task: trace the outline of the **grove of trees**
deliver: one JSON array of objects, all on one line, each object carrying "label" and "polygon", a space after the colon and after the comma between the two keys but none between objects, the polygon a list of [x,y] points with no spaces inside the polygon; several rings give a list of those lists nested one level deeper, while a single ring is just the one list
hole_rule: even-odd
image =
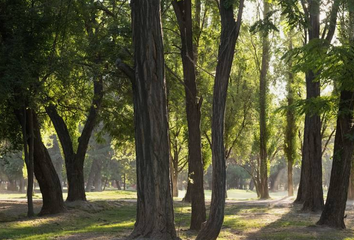
[{"label": "grove of trees", "polygon": [[[197,239],[217,239],[223,224],[225,203],[228,188],[246,188],[256,192],[259,199],[270,199],[271,191],[286,190],[289,196],[296,195],[295,204],[301,204],[303,212],[322,212],[317,225],[343,229],[347,199],[354,196],[354,174],[352,161],[354,152],[354,0],[130,0],[0,0],[0,189],[7,182],[7,190],[27,191],[28,216],[33,216],[33,186],[38,183],[43,201],[40,215],[54,214],[66,211],[65,202],[87,201],[86,192],[103,190],[108,186],[137,190],[137,211],[134,229],[129,238],[178,239],[174,221],[173,197],[178,197],[181,189],[187,190],[182,200],[191,204],[190,230],[198,231]],[[209,215],[205,202],[204,189],[212,189]],[[67,198],[63,200],[63,191],[67,191]]]}]

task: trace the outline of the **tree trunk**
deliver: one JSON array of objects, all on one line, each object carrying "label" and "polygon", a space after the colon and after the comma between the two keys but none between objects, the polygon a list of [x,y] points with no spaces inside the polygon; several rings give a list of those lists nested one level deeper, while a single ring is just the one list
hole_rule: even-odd
[{"label": "tree trunk", "polygon": [[[297,128],[296,123],[295,114],[291,107],[294,103],[294,93],[293,88],[294,80],[294,76],[292,72],[292,62],[293,61],[289,60],[288,65],[288,71],[287,94],[287,105],[288,107],[286,115],[286,123],[285,140],[284,149],[287,160],[288,166],[288,179],[287,183],[288,187],[288,196],[294,196],[293,177],[293,167],[295,160],[297,148],[296,150],[296,138]],[[289,48],[290,52],[293,48],[292,37],[292,30],[289,34]]]},{"label": "tree trunk", "polygon": [[183,66],[186,102],[186,108],[188,127],[188,137],[189,163],[188,167],[189,177],[192,181],[191,188],[191,197],[192,209],[190,229],[195,230],[199,230],[202,224],[206,219],[205,201],[203,183],[203,165],[201,149],[201,134],[200,129],[201,113],[200,111],[202,100],[198,100],[198,94],[196,82],[196,75],[194,59],[193,38],[191,8],[191,0],[184,0],[180,1],[174,0],[173,3],[174,10],[178,21],[182,43],[181,54]]},{"label": "tree trunk", "polygon": [[182,198],[182,202],[189,203],[191,203],[191,184],[188,178],[186,193],[183,199]]},{"label": "tree trunk", "polygon": [[345,227],[344,219],[350,175],[350,171],[352,163],[354,148],[354,142],[352,138],[347,136],[352,136],[354,132],[353,126],[352,128],[354,104],[354,91],[348,91],[342,90],[341,94],[337,123],[336,133],[334,146],[333,161],[330,183],[326,203],[320,219],[317,224],[320,225],[324,225],[336,228],[344,229]]},{"label": "tree trunk", "polygon": [[137,167],[137,210],[136,221],[134,229],[129,238],[132,239],[142,238],[167,240],[170,239],[177,239],[174,224],[173,204],[170,190],[169,169],[169,142],[167,117],[166,88],[164,74],[164,63],[160,8],[160,0],[131,0],[135,69],[135,81],[133,82],[134,102],[135,128],[136,161]]},{"label": "tree trunk", "polygon": [[[269,67],[269,61],[270,55],[269,51],[270,45],[268,37],[268,32],[264,31],[262,34],[262,63],[260,75],[260,136],[260,195],[260,199],[269,199],[268,180],[268,171],[267,148],[267,128],[266,117],[267,105],[266,101],[267,89],[268,86],[267,81],[267,75]],[[269,4],[267,0],[263,1],[264,8],[263,12],[264,18],[268,14],[269,10]]]},{"label": "tree trunk", "polygon": [[227,90],[234,54],[235,46],[238,36],[241,24],[241,19],[243,8],[243,0],[240,0],[238,11],[238,15],[237,22],[235,22],[233,11],[233,6],[229,4],[226,0],[221,0],[219,9],[221,18],[221,35],[220,42],[214,87],[213,98],[212,136],[212,165],[213,169],[212,178],[212,196],[209,219],[203,226],[196,239],[201,240],[217,239],[223,223],[224,217],[226,174],[225,158],[224,139],[224,122]]},{"label": "tree trunk", "polygon": [[178,172],[174,172],[172,175],[172,182],[173,192],[172,190],[173,194],[173,197],[178,197]]},{"label": "tree trunk", "polygon": [[354,167],[354,164],[352,164],[351,169],[350,179],[349,181],[348,196],[348,200],[354,200],[354,169],[353,171]]},{"label": "tree trunk", "polygon": [[[43,204],[42,208],[39,214],[42,215],[59,213],[65,210],[60,182],[48,152],[45,146],[42,141],[39,123],[35,112],[32,110],[33,124],[34,140],[33,144],[34,152],[34,172],[37,180],[39,184],[40,188],[42,194]],[[29,141],[29,148],[31,148],[31,141]]]},{"label": "tree trunk", "polygon": [[[98,158],[94,158],[92,163],[90,171],[87,182],[86,187],[86,192],[91,192],[93,187],[97,180],[97,179],[101,177],[102,161],[102,160]],[[97,191],[96,187],[95,190],[96,191]]]},{"label": "tree trunk", "polygon": [[[302,157],[303,157],[302,164],[304,176],[305,177],[303,182],[301,182],[304,193],[303,211],[319,211],[323,209],[324,203],[323,197],[322,178],[322,171],[321,148],[321,128],[320,115],[307,113],[305,117],[304,144]],[[316,81],[314,83],[315,75],[311,72],[306,75],[307,91],[307,99],[311,99],[320,95],[320,83]]]},{"label": "tree trunk", "polygon": [[[26,122],[26,136],[31,136],[31,132],[33,132],[31,140],[27,138],[28,149],[33,149],[33,167],[34,173],[39,184],[40,190],[42,194],[43,204],[42,208],[39,215],[43,215],[59,213],[65,211],[63,200],[62,191],[59,179],[52,162],[49,154],[45,146],[42,141],[40,130],[40,126],[35,111],[30,109],[25,112],[23,111],[17,111],[16,115],[20,123]],[[28,120],[24,120],[26,115]]]},{"label": "tree trunk", "polygon": [[287,167],[288,173],[287,171],[288,175],[288,183],[287,181],[288,187],[288,196],[292,196],[294,195],[293,180],[293,164],[290,164],[292,163],[288,161],[288,169]]},{"label": "tree trunk", "polygon": [[[353,121],[354,115],[353,116],[354,106],[354,92],[352,87],[350,90],[344,89],[341,92],[337,119],[337,123],[334,147],[330,184],[325,206],[320,218],[317,224],[341,229],[345,228],[344,218],[348,193],[349,182],[351,179],[352,162],[354,150],[354,142],[352,137],[354,133]],[[349,36],[350,50],[354,50],[354,10],[349,7]],[[349,3],[352,7],[354,0],[350,0]],[[351,69],[346,71],[351,71],[351,76],[353,72]],[[344,81],[348,81],[346,78]]]},{"label": "tree trunk", "polygon": [[[320,116],[315,113],[311,113],[307,112],[305,116],[305,123],[303,147],[302,158],[302,165],[301,188],[303,196],[303,211],[319,211],[323,209],[324,203],[323,199],[322,178],[321,142],[321,127]],[[319,20],[320,8],[318,1],[309,1],[309,12],[310,25],[308,30],[309,34],[309,40],[319,39],[319,34],[320,24]],[[307,95],[306,99],[310,100],[320,96],[320,84],[318,81],[314,81],[316,76],[313,71],[306,72],[306,85]]]},{"label": "tree trunk", "polygon": [[93,129],[96,124],[96,121],[103,97],[103,80],[101,76],[99,79],[94,82],[94,95],[88,116],[79,140],[78,147],[76,153],[74,151],[73,144],[66,124],[63,119],[58,113],[56,108],[53,104],[46,107],[46,111],[54,125],[64,153],[68,185],[68,195],[66,201],[86,201],[85,188],[83,169],[85,157],[87,151],[88,145]]},{"label": "tree trunk", "polygon": [[299,185],[298,189],[297,196],[294,202],[296,204],[302,204],[304,203],[305,193],[305,186],[304,188],[305,184],[305,179],[304,175],[305,176],[303,172],[304,171],[303,162],[302,163],[301,168],[301,172]]},{"label": "tree trunk", "polygon": [[120,183],[118,180],[114,180],[116,181],[117,188],[118,190],[122,190]]},{"label": "tree trunk", "polygon": [[94,181],[95,192],[101,192],[102,190],[102,171],[101,173],[102,167],[102,159],[100,159],[98,165],[98,169],[96,171]]},{"label": "tree trunk", "polygon": [[[27,201],[28,209],[27,216],[30,217],[34,216],[33,201],[33,182],[34,166],[33,168],[34,160],[34,152],[33,145],[34,147],[33,124],[33,120],[32,111],[27,111],[25,107],[24,108],[21,123],[22,127],[24,150],[25,161],[27,169],[28,184],[27,187]],[[27,134],[27,130],[28,132],[27,126],[29,126],[29,131],[30,135],[28,140]],[[31,147],[32,148],[28,149],[28,141],[30,138]]]}]

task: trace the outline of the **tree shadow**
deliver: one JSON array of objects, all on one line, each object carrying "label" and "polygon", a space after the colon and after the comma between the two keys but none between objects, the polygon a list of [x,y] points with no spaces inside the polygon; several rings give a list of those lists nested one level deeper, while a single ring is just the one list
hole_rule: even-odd
[{"label": "tree shadow", "polygon": [[[301,205],[296,204],[290,207],[278,206],[276,205],[270,208],[268,213],[260,217],[265,223],[265,225],[257,230],[249,233],[245,239],[249,240],[262,239],[292,239],[297,240],[306,239],[328,239],[335,240],[344,239],[354,236],[354,218],[348,218],[346,222],[348,228],[344,230],[340,230],[326,227],[318,226],[316,224],[320,217],[320,213],[310,213],[301,211]],[[349,207],[347,213],[351,215],[354,215],[353,207]]]}]

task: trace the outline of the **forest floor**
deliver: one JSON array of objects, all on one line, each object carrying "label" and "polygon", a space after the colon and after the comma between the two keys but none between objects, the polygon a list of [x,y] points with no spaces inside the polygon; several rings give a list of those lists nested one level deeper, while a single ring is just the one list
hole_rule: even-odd
[{"label": "forest floor", "polygon": [[[67,205],[68,212],[51,216],[26,218],[26,199],[16,197],[4,199],[5,195],[0,193],[0,239],[17,239],[36,240],[46,239],[69,240],[104,240],[108,239],[123,240],[129,235],[134,225],[136,209],[135,193],[126,191],[106,191],[102,193],[88,193],[88,202]],[[279,196],[269,200],[260,201],[250,198],[252,200],[233,199],[227,200],[224,224],[218,239],[248,239],[252,240],[279,239],[309,239],[354,240],[354,207],[352,202],[348,203],[347,209],[346,230],[337,230],[329,228],[317,227],[315,224],[321,214],[306,213],[300,212],[300,206],[292,206],[292,199]],[[178,236],[182,239],[195,239],[197,232],[188,230],[191,206],[176,199],[174,203],[175,209],[175,225]],[[35,199],[35,212],[39,212],[41,205],[41,199]]]}]

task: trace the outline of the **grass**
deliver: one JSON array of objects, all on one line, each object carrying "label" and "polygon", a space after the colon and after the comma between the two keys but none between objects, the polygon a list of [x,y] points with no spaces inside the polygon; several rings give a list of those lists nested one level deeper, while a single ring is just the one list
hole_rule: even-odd
[{"label": "grass", "polygon": [[[136,204],[132,201],[123,201],[123,200],[136,198],[136,193],[129,191],[108,191],[100,193],[87,193],[90,207],[69,208],[68,212],[52,216],[42,217],[36,217],[29,219],[25,217],[26,205],[25,201],[19,202],[0,200],[0,239],[17,239],[32,240],[57,239],[62,240],[69,239],[124,239],[132,230],[134,225],[136,212]],[[265,205],[253,205],[245,202],[230,203],[226,204],[224,223],[218,239],[222,240],[239,239],[323,239],[354,240],[354,212],[353,207],[346,212],[348,216],[346,222],[348,229],[341,231],[325,228],[312,227],[319,218],[319,214],[311,214],[299,212],[299,207],[284,206],[280,207]],[[190,204],[175,201],[174,207],[175,215],[175,225],[178,236],[184,239],[195,239],[197,232],[188,231],[191,209]],[[227,194],[237,200],[253,199],[250,192],[239,190],[233,190]],[[36,202],[35,208],[37,213],[41,206],[40,202]]]}]

